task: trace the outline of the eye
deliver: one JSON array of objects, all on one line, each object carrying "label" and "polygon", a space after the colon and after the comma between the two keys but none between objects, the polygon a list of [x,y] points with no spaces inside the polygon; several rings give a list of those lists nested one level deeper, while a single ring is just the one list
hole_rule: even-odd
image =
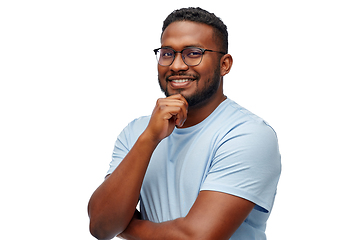
[{"label": "eye", "polygon": [[196,49],[188,49],[185,54],[186,57],[193,58],[198,58],[202,56],[202,52],[200,50]]},{"label": "eye", "polygon": [[166,49],[162,49],[160,53],[161,58],[172,58],[174,54],[173,51]]}]

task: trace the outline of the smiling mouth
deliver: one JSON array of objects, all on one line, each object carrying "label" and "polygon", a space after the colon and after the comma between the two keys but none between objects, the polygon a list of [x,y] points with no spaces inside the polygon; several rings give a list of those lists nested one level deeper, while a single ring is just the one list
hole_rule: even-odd
[{"label": "smiling mouth", "polygon": [[189,81],[193,81],[193,79],[179,79],[175,80],[168,80],[175,83],[184,83]]},{"label": "smiling mouth", "polygon": [[181,74],[175,74],[169,75],[165,77],[165,80],[171,82],[171,81],[176,82],[180,82],[193,81],[199,79],[199,76],[191,74],[179,73]]},{"label": "smiling mouth", "polygon": [[196,79],[184,78],[182,79],[169,79],[167,80],[172,89],[176,90],[188,88],[192,83]]},{"label": "smiling mouth", "polygon": [[177,91],[182,90],[184,90],[193,85],[191,84],[199,79],[199,77],[195,75],[185,74],[175,74],[173,75],[167,76],[165,79],[168,84],[170,84],[166,87],[170,87],[169,88]]}]

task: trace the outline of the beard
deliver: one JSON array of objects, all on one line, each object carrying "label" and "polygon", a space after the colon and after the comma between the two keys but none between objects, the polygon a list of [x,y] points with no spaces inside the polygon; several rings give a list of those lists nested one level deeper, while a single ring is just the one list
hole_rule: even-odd
[{"label": "beard", "polygon": [[175,94],[182,94],[185,99],[187,100],[189,107],[200,106],[203,104],[216,93],[219,87],[220,83],[220,67],[218,66],[214,71],[212,78],[207,79],[207,80],[204,85],[203,89],[199,90],[198,85],[199,79],[197,78],[195,79],[196,83],[197,89],[195,93],[191,95],[183,95],[181,89],[179,89],[177,93],[171,94],[168,91],[168,86],[167,88],[168,81],[166,81],[166,85],[164,88],[160,83],[160,79],[158,79],[161,90],[165,95],[167,97],[168,97]]}]

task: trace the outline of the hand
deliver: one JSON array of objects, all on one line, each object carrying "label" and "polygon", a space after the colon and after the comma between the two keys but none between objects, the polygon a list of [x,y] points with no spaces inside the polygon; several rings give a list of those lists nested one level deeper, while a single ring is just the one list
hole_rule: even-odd
[{"label": "hand", "polygon": [[155,142],[159,142],[163,139],[169,136],[173,131],[175,127],[182,127],[186,120],[187,116],[188,108],[188,104],[185,98],[181,94],[177,94],[166,98],[162,98],[158,99],[156,105],[154,109],[148,126],[144,132],[148,134]]},{"label": "hand", "polygon": [[134,215],[127,228],[121,233],[116,236],[121,239],[125,239],[129,240],[133,239],[130,233],[132,228],[135,226],[137,222],[138,224],[141,218],[141,215],[139,211],[137,210],[136,209]]},{"label": "hand", "polygon": [[135,237],[137,233],[139,224],[140,224],[144,221],[134,218],[133,218],[126,229],[121,233],[118,235],[117,236],[118,238],[122,239],[131,240],[135,240],[139,238]]}]

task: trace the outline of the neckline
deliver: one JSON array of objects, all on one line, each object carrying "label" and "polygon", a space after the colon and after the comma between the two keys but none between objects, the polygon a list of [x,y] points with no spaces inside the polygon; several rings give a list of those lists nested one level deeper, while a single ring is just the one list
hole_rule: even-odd
[{"label": "neckline", "polygon": [[225,100],[220,103],[217,107],[209,116],[199,123],[193,126],[185,128],[177,128],[176,126],[173,132],[173,133],[178,134],[185,134],[190,133],[202,128],[205,125],[210,121],[211,121],[214,116],[215,116],[217,112],[221,111],[221,109],[225,107],[231,100],[228,98],[225,99]]}]

